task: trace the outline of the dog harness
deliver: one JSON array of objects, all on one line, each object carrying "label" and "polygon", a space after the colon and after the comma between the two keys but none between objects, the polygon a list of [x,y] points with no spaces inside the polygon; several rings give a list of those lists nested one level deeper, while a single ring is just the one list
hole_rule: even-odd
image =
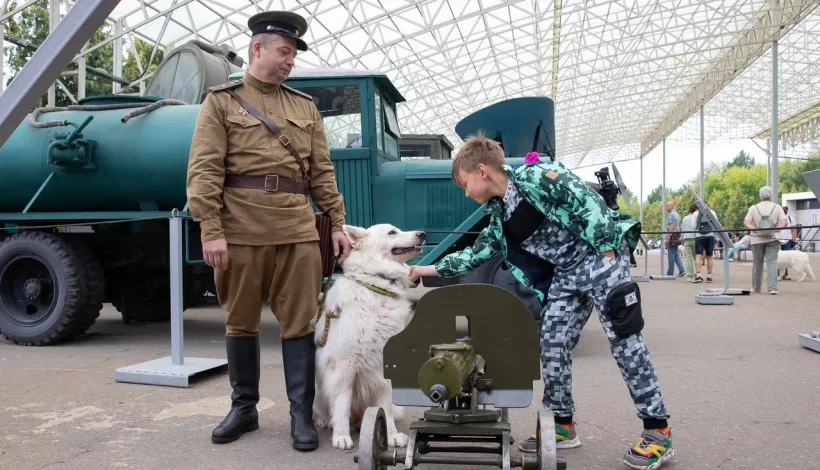
[{"label": "dog harness", "polygon": [[[331,311],[326,311],[324,307],[326,295],[332,277],[328,277],[321,301],[319,307],[319,317],[323,312],[325,316],[325,322],[323,334],[319,341],[317,342],[317,346],[322,347],[326,345],[328,337],[330,322],[331,319],[340,317],[340,313],[338,309],[334,309]],[[395,293],[374,285],[357,280],[352,279],[353,281],[366,288],[378,294],[393,298],[397,297],[399,295]]]},{"label": "dog harness", "polygon": [[392,298],[397,297],[397,294],[377,286],[367,283],[361,281],[355,280],[358,284],[376,293],[387,296]]}]

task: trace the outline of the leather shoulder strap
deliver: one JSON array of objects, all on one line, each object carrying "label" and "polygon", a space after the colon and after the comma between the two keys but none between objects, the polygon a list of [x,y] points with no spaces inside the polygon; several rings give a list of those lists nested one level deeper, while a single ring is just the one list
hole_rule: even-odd
[{"label": "leather shoulder strap", "polygon": [[226,90],[230,90],[238,87],[242,85],[243,83],[241,79],[236,79],[238,80],[233,80],[228,82],[208,88],[207,91],[214,92]]},{"label": "leather shoulder strap", "polygon": [[277,138],[280,142],[291,154],[296,160],[299,166],[305,181],[309,181],[309,177],[306,170],[304,163],[296,150],[293,146],[288,137],[283,134],[278,126],[237,94],[229,87],[226,89],[231,95],[246,111],[266,125],[266,126]]},{"label": "leather shoulder strap", "polygon": [[299,90],[290,87],[283,84],[279,85],[285,90],[290,92],[296,95],[307,99],[312,101],[312,96]]}]

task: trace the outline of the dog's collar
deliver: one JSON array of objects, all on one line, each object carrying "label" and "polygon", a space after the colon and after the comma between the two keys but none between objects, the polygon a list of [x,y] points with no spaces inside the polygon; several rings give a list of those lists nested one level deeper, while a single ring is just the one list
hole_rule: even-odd
[{"label": "dog's collar", "polygon": [[398,294],[377,286],[357,280],[354,281],[364,287],[376,293],[390,297],[397,297]]}]

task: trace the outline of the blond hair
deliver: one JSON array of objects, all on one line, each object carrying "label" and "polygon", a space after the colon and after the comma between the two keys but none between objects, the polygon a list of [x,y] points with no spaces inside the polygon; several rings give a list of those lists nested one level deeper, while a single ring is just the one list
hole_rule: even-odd
[{"label": "blond hair", "polygon": [[458,176],[461,171],[468,173],[475,171],[480,164],[493,168],[500,172],[506,163],[504,152],[500,144],[493,140],[486,138],[481,131],[477,135],[469,135],[453,160],[452,173],[452,180],[461,186]]}]

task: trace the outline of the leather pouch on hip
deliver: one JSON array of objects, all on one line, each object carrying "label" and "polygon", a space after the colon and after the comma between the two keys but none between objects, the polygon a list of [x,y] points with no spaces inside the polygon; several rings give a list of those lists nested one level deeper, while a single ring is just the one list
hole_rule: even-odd
[{"label": "leather pouch on hip", "polygon": [[644,321],[642,314],[640,291],[637,282],[631,281],[631,282],[620,285],[612,289],[607,297],[606,303],[608,315],[612,324],[613,331],[618,337],[625,338],[638,333],[643,329]]}]

